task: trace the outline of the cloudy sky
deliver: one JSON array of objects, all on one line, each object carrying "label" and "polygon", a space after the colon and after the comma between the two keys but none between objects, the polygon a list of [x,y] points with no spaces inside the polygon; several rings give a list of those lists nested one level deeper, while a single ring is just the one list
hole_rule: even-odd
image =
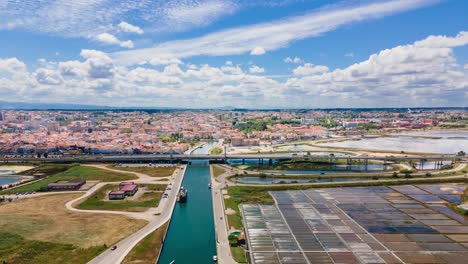
[{"label": "cloudy sky", "polygon": [[336,1],[314,0],[271,0],[267,1],[229,0],[74,0],[0,0],[0,100],[19,102],[36,102],[90,104],[118,106],[173,107],[213,107],[230,106],[256,108],[281,107],[403,107],[426,106],[468,106],[468,0],[342,0]]}]

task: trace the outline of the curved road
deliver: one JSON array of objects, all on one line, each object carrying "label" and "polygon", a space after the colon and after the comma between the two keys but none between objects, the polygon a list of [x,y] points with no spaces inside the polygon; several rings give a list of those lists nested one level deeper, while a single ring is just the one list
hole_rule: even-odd
[{"label": "curved road", "polygon": [[137,243],[168,221],[171,217],[174,207],[176,200],[177,194],[182,182],[185,171],[185,167],[182,167],[174,180],[172,189],[169,193],[169,197],[165,200],[164,204],[161,209],[161,214],[157,218],[152,220],[144,227],[135,233],[121,241],[116,244],[117,249],[113,251],[109,249],[104,252],[100,255],[89,262],[89,264],[117,264],[122,262],[125,257]]}]

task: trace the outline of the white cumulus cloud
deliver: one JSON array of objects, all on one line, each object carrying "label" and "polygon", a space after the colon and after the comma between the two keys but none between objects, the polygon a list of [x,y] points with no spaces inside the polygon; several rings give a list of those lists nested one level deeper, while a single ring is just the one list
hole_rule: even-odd
[{"label": "white cumulus cloud", "polygon": [[320,65],[316,65],[309,63],[307,63],[294,69],[293,72],[294,75],[308,75],[321,74],[325,73],[329,71],[329,68],[325,66]]},{"label": "white cumulus cloud", "polygon": [[[296,107],[386,107],[439,106],[465,106],[468,99],[468,78],[466,62],[458,62],[453,51],[457,47],[468,45],[467,32],[461,32],[455,36],[431,36],[416,42],[387,49],[372,54],[365,60],[342,68],[330,69],[326,66],[307,63],[300,65],[293,70],[294,75],[285,80],[277,77],[257,74],[264,70],[252,63],[224,63],[218,67],[213,65],[188,63],[182,64],[169,64],[161,69],[147,63],[136,67],[116,64],[108,54],[97,50],[82,50],[80,59],[60,62],[42,61],[38,69],[30,70],[25,63],[15,58],[0,59],[0,95],[3,100],[12,100],[54,102],[73,102],[84,101],[95,104],[110,104],[125,106],[167,106],[194,107],[192,105],[219,106],[219,102],[227,102],[238,107],[269,107],[273,106]],[[242,71],[240,65],[249,65],[248,70]]]},{"label": "white cumulus cloud", "polygon": [[133,42],[131,40],[123,41],[119,40],[118,38],[111,34],[107,33],[100,33],[102,34],[98,34],[95,38],[95,40],[101,43],[111,45],[119,45],[120,47],[129,48],[133,48],[134,46]]},{"label": "white cumulus cloud", "polygon": [[265,49],[263,47],[257,46],[251,50],[250,54],[253,55],[262,55],[266,53]]},{"label": "white cumulus cloud", "polygon": [[286,57],[283,61],[286,63],[291,63],[298,64],[303,63],[303,60],[299,57],[290,58],[292,57]]},{"label": "white cumulus cloud", "polygon": [[144,32],[140,27],[133,25],[124,21],[123,21],[118,24],[118,27],[121,31],[129,33],[143,34]]},{"label": "white cumulus cloud", "polygon": [[253,74],[262,73],[266,72],[265,71],[265,69],[256,65],[253,65],[253,66],[249,68],[249,72]]}]

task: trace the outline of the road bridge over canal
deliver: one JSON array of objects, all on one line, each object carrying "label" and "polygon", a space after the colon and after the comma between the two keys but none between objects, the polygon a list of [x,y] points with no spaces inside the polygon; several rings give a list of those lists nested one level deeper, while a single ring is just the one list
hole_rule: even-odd
[{"label": "road bridge over canal", "polygon": [[115,162],[119,163],[132,162],[158,163],[159,162],[186,162],[190,160],[207,160],[217,162],[226,162],[226,160],[245,160],[258,159],[260,164],[265,162],[263,161],[276,160],[283,161],[297,159],[320,160],[328,161],[332,162],[338,160],[345,160],[350,164],[354,161],[359,161],[367,163],[369,160],[378,161],[382,161],[385,163],[395,163],[411,161],[453,161],[459,157],[455,155],[412,156],[409,157],[405,156],[342,156],[296,155],[289,153],[282,153],[280,154],[222,154],[216,155],[200,154],[196,155],[192,154],[150,154],[130,155],[126,154],[114,155],[82,155],[70,156],[66,155],[58,156],[40,157],[9,155],[0,156],[0,162],[29,162],[33,161],[52,162],[60,162],[64,163],[73,162]]}]

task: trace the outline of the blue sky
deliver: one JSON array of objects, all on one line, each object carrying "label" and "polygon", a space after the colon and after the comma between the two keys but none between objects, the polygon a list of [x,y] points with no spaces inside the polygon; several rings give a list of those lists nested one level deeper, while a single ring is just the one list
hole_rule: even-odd
[{"label": "blue sky", "polygon": [[212,0],[140,1],[82,0],[30,1],[10,0],[0,2],[0,100],[15,101],[72,103],[123,106],[217,107],[226,105],[253,108],[276,107],[401,107],[424,106],[466,106],[468,94],[468,2],[459,0],[406,0],[358,1],[293,0],[257,1]]}]

